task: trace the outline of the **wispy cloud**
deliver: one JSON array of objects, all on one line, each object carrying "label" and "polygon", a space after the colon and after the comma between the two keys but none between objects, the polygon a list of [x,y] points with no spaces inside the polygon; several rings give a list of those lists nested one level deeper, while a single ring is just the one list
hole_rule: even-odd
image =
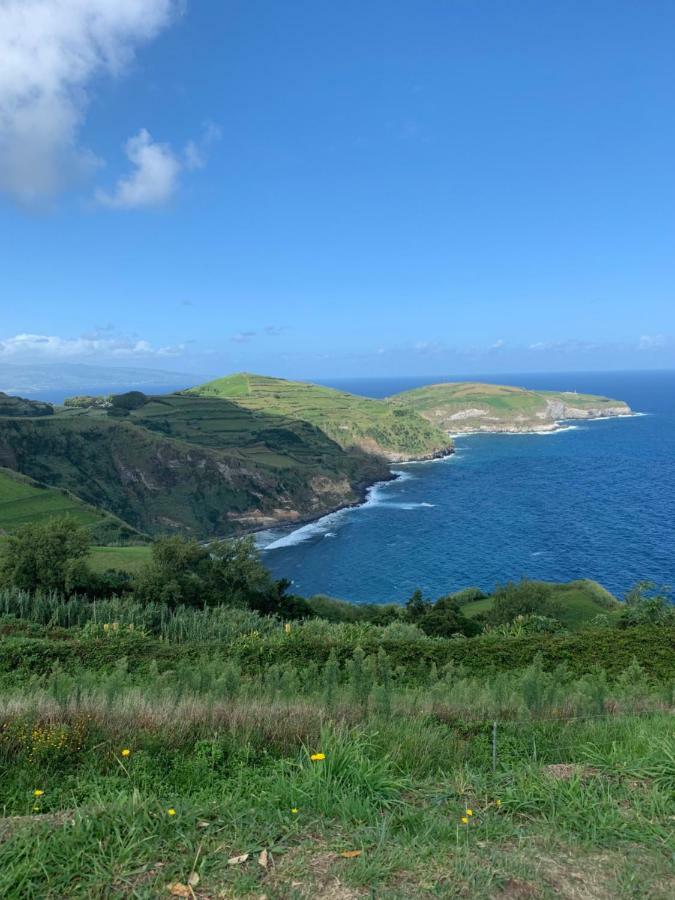
[{"label": "wispy cloud", "polygon": [[253,331],[243,331],[235,334],[231,337],[231,341],[238,343],[248,343],[256,336],[257,332]]},{"label": "wispy cloud", "polygon": [[599,349],[599,343],[576,339],[564,339],[566,340],[548,341],[540,341],[532,343],[527,348],[532,351],[544,351],[568,353],[585,352],[593,351]]},{"label": "wispy cloud", "polygon": [[60,336],[23,333],[0,340],[0,359],[17,358],[22,359],[31,358],[52,359],[57,360],[66,358],[89,357],[133,358],[179,356],[185,351],[185,344],[156,347],[147,340],[118,335],[114,336],[97,333],[71,338],[65,338]]},{"label": "wispy cloud", "polygon": [[657,349],[661,349],[665,347],[667,343],[667,338],[663,335],[660,334],[656,335],[641,335],[637,344],[637,349],[641,351],[647,351]]},{"label": "wispy cloud", "polygon": [[54,195],[73,181],[95,171],[101,163],[92,152],[78,144],[79,132],[85,116],[92,82],[103,73],[118,76],[128,68],[138,46],[152,39],[169,24],[182,7],[180,0],[1,0],[0,9],[0,189],[23,204],[34,204]]}]

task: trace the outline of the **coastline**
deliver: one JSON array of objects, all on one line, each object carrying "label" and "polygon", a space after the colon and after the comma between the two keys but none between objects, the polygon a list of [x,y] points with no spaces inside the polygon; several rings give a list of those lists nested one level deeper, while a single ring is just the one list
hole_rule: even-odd
[{"label": "coastline", "polygon": [[[371,502],[373,493],[379,488],[405,478],[405,474],[390,468],[389,477],[381,478],[374,482],[361,486],[359,499],[354,501],[342,504],[320,514],[300,517],[291,523],[274,523],[245,531],[244,534],[256,538],[276,532],[273,540],[268,545],[264,546],[256,539],[256,544],[260,550],[271,549],[271,544],[276,543],[277,539],[281,540],[309,526],[316,526],[330,518],[367,505]],[[398,466],[438,462],[454,457],[455,448],[451,446],[442,451],[422,457],[402,460],[391,460],[389,464]]]},{"label": "coastline", "polygon": [[[372,501],[372,495],[377,489],[402,478],[404,474],[391,469],[389,477],[361,486],[359,499],[351,502],[345,503],[316,515],[300,516],[292,522],[269,523],[261,527],[246,530],[244,534],[252,536],[261,552],[287,546],[288,539],[304,529],[314,527],[320,530],[320,525],[350,510],[360,508]],[[619,418],[629,418],[642,416],[648,414],[631,411],[627,413],[599,416],[591,416],[558,420],[536,429],[504,428],[489,428],[459,432],[446,432],[451,439],[475,435],[509,435],[536,436],[557,434],[577,429],[580,422],[589,422]],[[405,466],[439,462],[453,457],[456,451],[453,446],[445,450],[422,457],[402,460],[388,460],[391,466]],[[265,544],[259,539],[264,536],[270,536],[270,542]],[[298,542],[309,538],[302,538]]]}]

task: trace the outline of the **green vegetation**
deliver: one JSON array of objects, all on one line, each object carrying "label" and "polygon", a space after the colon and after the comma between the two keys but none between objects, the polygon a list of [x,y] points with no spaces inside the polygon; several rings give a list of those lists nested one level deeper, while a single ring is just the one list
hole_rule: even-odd
[{"label": "green vegetation", "polygon": [[[0,608],[16,603],[14,615],[0,619],[0,893],[9,898],[193,896],[200,897],[448,897],[460,895],[554,897],[564,889],[572,897],[581,880],[588,898],[669,897],[672,886],[673,699],[673,657],[658,677],[630,658],[609,674],[595,664],[592,640],[585,643],[583,672],[521,653],[520,664],[491,673],[467,668],[461,659],[403,666],[386,645],[363,650],[353,626],[314,622],[290,626],[238,610],[209,609],[205,614],[222,619],[221,644],[155,638],[104,618],[67,628],[33,624],[40,607],[3,594]],[[308,647],[322,647],[318,637],[352,628],[351,652],[308,657]],[[477,640],[421,639],[472,661]],[[277,662],[248,658],[247,648],[256,643],[288,647]],[[660,629],[635,629],[615,634],[639,636],[636,646],[658,651]]]},{"label": "green vegetation", "polygon": [[[132,577],[109,571],[95,578],[88,567],[89,532],[70,519],[20,528],[0,549],[0,895],[10,898],[111,897],[449,897],[472,893],[479,896],[573,897],[582,877],[586,897],[670,897],[672,887],[675,677],[675,617],[666,597],[646,582],[631,591],[615,625],[596,616],[590,627],[577,609],[567,629],[558,618],[566,598],[612,612],[617,601],[590,581],[563,586],[524,581],[495,590],[490,606],[470,619],[464,611],[485,599],[472,587],[432,603],[416,592],[405,607],[356,607],[321,596],[308,601],[286,595],[287,584],[270,579],[248,539],[219,542],[206,550],[190,539],[162,537]],[[77,582],[89,585],[89,595],[77,593]]]},{"label": "green vegetation", "polygon": [[250,411],[227,401],[170,395],[151,399],[132,410],[119,407],[123,415],[111,417],[108,410],[71,408],[44,419],[0,419],[0,459],[9,467],[50,486],[68,490],[88,504],[107,511],[144,533],[180,532],[206,538],[235,533],[245,529],[316,516],[361,499],[367,486],[390,475],[383,459],[356,449],[345,451],[316,428],[303,422]]},{"label": "green vegetation", "polygon": [[88,556],[88,563],[93,572],[101,574],[108,570],[118,570],[134,574],[150,560],[151,554],[151,545],[131,545],[129,546],[92,546]]},{"label": "green vegetation", "polygon": [[67,490],[48,487],[10,469],[0,468],[0,535],[14,533],[18,527],[36,522],[42,522],[50,518],[67,515],[80,524],[89,527],[94,539],[103,542],[140,540],[144,538],[120,520],[84,502]]},{"label": "green vegetation", "polygon": [[596,418],[630,413],[630,408],[623,401],[573,392],[533,391],[516,387],[464,382],[431,385],[408,391],[389,398],[396,407],[414,411],[444,431],[457,432],[472,430],[496,431],[554,430],[557,421],[565,419]]},{"label": "green vegetation", "polygon": [[0,417],[30,417],[51,416],[54,412],[52,405],[41,401],[34,401],[8,395],[0,390]]},{"label": "green vegetation", "polygon": [[185,395],[223,398],[255,411],[280,415],[312,424],[341,446],[347,448],[358,447],[367,452],[381,454],[392,460],[419,458],[446,453],[450,447],[448,437],[413,412],[381,401],[354,395],[318,385],[244,373],[240,373],[213,381],[186,391]]},{"label": "green vegetation", "polygon": [[[601,617],[610,622],[616,622],[622,613],[623,605],[600,585],[592,580],[582,580],[563,584],[558,584],[533,581],[529,582],[533,589],[532,605],[517,600],[504,617],[503,607],[508,604],[508,593],[513,591],[512,585],[498,588],[494,595],[484,597],[460,604],[463,613],[470,618],[478,617],[495,624],[504,624],[512,620],[517,615],[526,615],[533,612],[554,618],[568,628],[573,629],[585,626]],[[495,615],[495,606],[502,608],[502,616]]]}]

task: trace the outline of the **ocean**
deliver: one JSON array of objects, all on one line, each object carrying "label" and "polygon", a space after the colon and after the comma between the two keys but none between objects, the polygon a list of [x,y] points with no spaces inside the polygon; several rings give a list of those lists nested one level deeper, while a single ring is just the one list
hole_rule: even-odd
[{"label": "ocean", "polygon": [[[593,578],[620,597],[640,579],[668,585],[675,584],[675,372],[658,372],[492,375],[469,378],[539,389],[568,390],[600,394],[627,401],[639,416],[574,423],[559,432],[539,435],[469,435],[455,438],[456,453],[445,460],[392,466],[398,479],[372,488],[364,505],[335,513],[295,530],[279,530],[261,535],[264,561],[276,577],[291,579],[294,592],[307,596],[320,593],[357,602],[404,602],[417,587],[432,599],[471,585],[490,591],[497,584],[526,577],[556,581]],[[367,396],[380,397],[436,381],[460,379],[440,376],[434,378],[348,379],[322,383]]]}]

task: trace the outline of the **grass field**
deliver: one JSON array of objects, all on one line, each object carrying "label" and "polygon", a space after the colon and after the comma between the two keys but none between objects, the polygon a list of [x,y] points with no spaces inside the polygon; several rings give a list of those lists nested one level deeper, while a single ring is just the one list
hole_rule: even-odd
[{"label": "grass field", "polygon": [[133,573],[137,572],[151,557],[151,545],[130,545],[128,546],[93,546],[89,554],[88,561],[91,568],[94,572],[101,573],[109,569],[115,569]]},{"label": "grass field", "polygon": [[450,445],[448,438],[415,413],[401,408],[397,409],[385,402],[358,396],[317,385],[245,373],[241,373],[213,381],[189,390],[184,394],[226,399],[251,410],[285,416],[312,424],[343,447],[359,447],[366,450],[382,453],[393,459],[416,458],[442,451]]},{"label": "grass field", "polygon": [[97,538],[112,540],[129,539],[133,534],[132,530],[113,517],[80,500],[68,491],[51,488],[34,481],[11,470],[0,468],[0,533],[12,533],[18,528],[24,525],[66,515],[90,529]]},{"label": "grass field", "polygon": [[[621,614],[622,606],[609,592],[596,582],[587,579],[573,582],[560,584],[543,583],[551,588],[550,600],[557,605],[559,611],[556,618],[569,628],[583,627],[598,616],[605,616],[609,622],[615,622]],[[492,596],[462,605],[462,612],[470,617],[489,612],[493,604]]]},{"label": "grass field", "polygon": [[472,430],[495,430],[513,428],[524,430],[549,426],[557,420],[569,418],[592,417],[631,412],[623,401],[572,392],[534,391],[516,387],[466,382],[432,384],[388,398],[392,404],[418,413],[440,428],[451,431]]},{"label": "grass field", "polygon": [[[243,621],[220,656],[166,641],[159,644],[122,628],[41,628],[36,642],[62,653],[64,643],[79,642],[83,652],[77,665],[45,667],[20,630],[30,622],[4,617],[0,649],[0,896],[11,899],[160,897],[355,900],[359,898],[564,898],[584,900],[670,899],[675,885],[673,830],[675,775],[672,674],[659,681],[634,664],[608,678],[589,657],[587,673],[574,676],[563,666],[547,672],[537,663],[502,673],[469,675],[457,666],[428,670],[424,680],[410,680],[385,653],[370,657],[355,651],[344,663],[239,666],[236,653],[250,626]],[[295,640],[278,622],[279,640]],[[5,659],[18,651],[22,658],[18,667]]]}]

